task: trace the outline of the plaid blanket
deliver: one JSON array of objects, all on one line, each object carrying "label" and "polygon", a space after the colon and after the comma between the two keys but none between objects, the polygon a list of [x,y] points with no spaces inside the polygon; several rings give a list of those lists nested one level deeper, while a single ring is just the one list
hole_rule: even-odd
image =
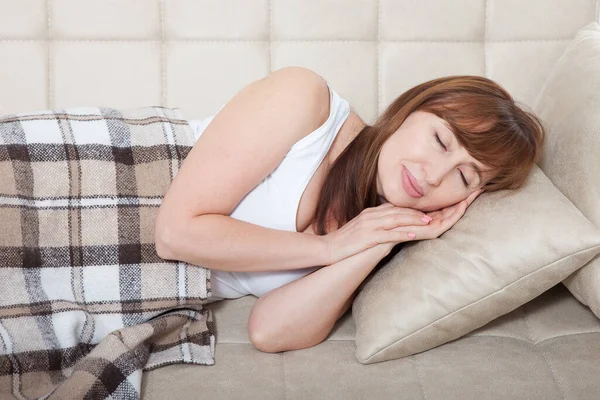
[{"label": "plaid blanket", "polygon": [[164,260],[156,254],[154,240],[154,220],[163,197],[194,142],[192,129],[177,108],[145,107],[121,110],[108,108],[81,107],[10,115],[0,118],[0,282],[0,398],[26,399],[139,398],[143,371],[175,363],[213,365],[215,338],[211,310],[202,306],[210,295],[210,270],[183,262]]}]

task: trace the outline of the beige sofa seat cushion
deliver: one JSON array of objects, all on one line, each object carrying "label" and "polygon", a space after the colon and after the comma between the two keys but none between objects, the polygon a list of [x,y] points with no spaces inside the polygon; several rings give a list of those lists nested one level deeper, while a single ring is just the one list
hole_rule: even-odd
[{"label": "beige sofa seat cushion", "polygon": [[[543,118],[548,128],[547,148],[539,164],[541,168],[558,189],[575,204],[589,220],[600,227],[600,25],[594,22],[585,26],[579,31],[562,56],[549,76],[534,106],[534,110]],[[580,301],[587,306],[600,318],[600,257],[596,257],[583,268],[578,270],[563,281],[571,293]]]},{"label": "beige sofa seat cushion", "polygon": [[563,284],[559,284],[524,305],[451,343],[417,355],[364,366],[355,357],[355,327],[350,311],[337,322],[327,340],[311,348],[270,354],[257,351],[250,342],[246,328],[246,322],[257,299],[253,295],[209,304],[215,315],[217,333],[216,362],[214,366],[171,365],[144,372],[142,380],[142,400],[194,399],[227,400],[243,399],[276,400],[342,400],[351,399],[384,400],[396,399],[403,400],[425,399],[432,400],[596,400],[600,391],[600,364],[597,356],[600,352],[600,321],[590,310],[575,299]]},{"label": "beige sofa seat cushion", "polygon": [[508,190],[484,193],[471,205],[463,217],[449,230],[436,239],[406,243],[400,252],[367,279],[353,304],[352,314],[356,325],[356,357],[363,365],[412,355],[435,347],[458,338],[515,309],[557,284],[600,252],[600,232],[550,181],[538,167],[534,167],[525,186],[518,190]]}]

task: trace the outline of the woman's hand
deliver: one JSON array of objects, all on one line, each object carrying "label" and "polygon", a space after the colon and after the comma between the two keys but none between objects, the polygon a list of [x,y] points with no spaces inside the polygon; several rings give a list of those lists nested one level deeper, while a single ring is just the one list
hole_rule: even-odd
[{"label": "woman's hand", "polygon": [[413,228],[427,225],[434,216],[427,218],[425,212],[409,208],[396,207],[389,203],[384,203],[379,206],[365,209],[358,215],[339,229],[322,236],[328,245],[329,254],[327,266],[333,264],[346,258],[381,244],[392,244],[391,248],[396,244],[408,240],[413,240],[407,235],[412,231],[408,229],[393,229],[400,227],[406,227]]},{"label": "woman's hand", "polygon": [[408,239],[396,242],[391,242],[380,244],[380,247],[387,250],[386,256],[396,244],[410,240],[414,240],[431,239],[436,238],[451,228],[464,214],[469,205],[476,199],[483,190],[479,190],[472,193],[464,200],[458,203],[440,210],[430,212],[426,214],[433,220],[424,226],[420,224],[414,226],[400,226],[392,229],[391,231],[413,233],[415,236]]},{"label": "woman's hand", "polygon": [[449,229],[463,216],[467,208],[483,190],[479,190],[470,194],[466,199],[452,206],[428,213],[409,208],[396,207],[390,203],[384,203],[379,206],[365,209],[353,219],[340,228],[323,236],[328,245],[329,253],[329,265],[366,250],[377,246],[387,255],[394,246],[400,243],[414,240],[431,239],[436,238]]}]

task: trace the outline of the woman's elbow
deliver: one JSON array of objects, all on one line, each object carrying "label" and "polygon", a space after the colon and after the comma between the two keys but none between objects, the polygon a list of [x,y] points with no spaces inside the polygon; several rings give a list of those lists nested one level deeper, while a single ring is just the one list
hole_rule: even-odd
[{"label": "woman's elbow", "polygon": [[155,235],[154,245],[156,249],[156,254],[161,258],[165,260],[173,260],[173,256],[169,246],[168,241],[164,236],[157,232]]},{"label": "woman's elbow", "polygon": [[328,336],[332,329],[325,329],[317,334],[310,337],[299,337],[282,333],[277,334],[271,333],[264,329],[259,329],[250,319],[248,326],[248,332],[250,341],[258,351],[269,353],[276,353],[286,351],[299,350],[313,347],[323,342]]},{"label": "woman's elbow", "polygon": [[289,351],[306,349],[317,345],[323,342],[326,338],[321,338],[317,340],[303,341],[299,343],[285,344],[278,344],[278,341],[274,340],[270,340],[266,338],[259,336],[250,336],[251,342],[257,350],[267,353],[277,353],[285,351]]},{"label": "woman's elbow", "polygon": [[275,353],[280,351],[272,345],[272,343],[263,336],[257,332],[249,330],[249,335],[250,341],[254,347],[258,350],[262,352],[269,353]]},{"label": "woman's elbow", "polygon": [[157,254],[160,258],[169,260],[174,259],[173,250],[174,234],[174,230],[172,227],[161,224],[155,224],[154,235],[155,249]]},{"label": "woman's elbow", "polygon": [[[261,317],[257,314],[258,308],[255,304],[251,311],[247,326],[248,336],[252,344],[257,350],[268,353],[274,353],[278,351],[273,345],[273,340],[270,339],[266,328],[266,320],[261,320]],[[257,301],[260,301],[260,297]]]}]

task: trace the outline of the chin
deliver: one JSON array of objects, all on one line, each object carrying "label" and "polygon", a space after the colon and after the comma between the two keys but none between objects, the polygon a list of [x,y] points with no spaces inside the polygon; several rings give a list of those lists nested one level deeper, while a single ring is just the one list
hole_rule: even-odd
[{"label": "chin", "polygon": [[423,205],[415,204],[417,205],[409,206],[409,207],[423,212],[427,212],[436,211],[442,208],[440,207],[429,205]]}]

